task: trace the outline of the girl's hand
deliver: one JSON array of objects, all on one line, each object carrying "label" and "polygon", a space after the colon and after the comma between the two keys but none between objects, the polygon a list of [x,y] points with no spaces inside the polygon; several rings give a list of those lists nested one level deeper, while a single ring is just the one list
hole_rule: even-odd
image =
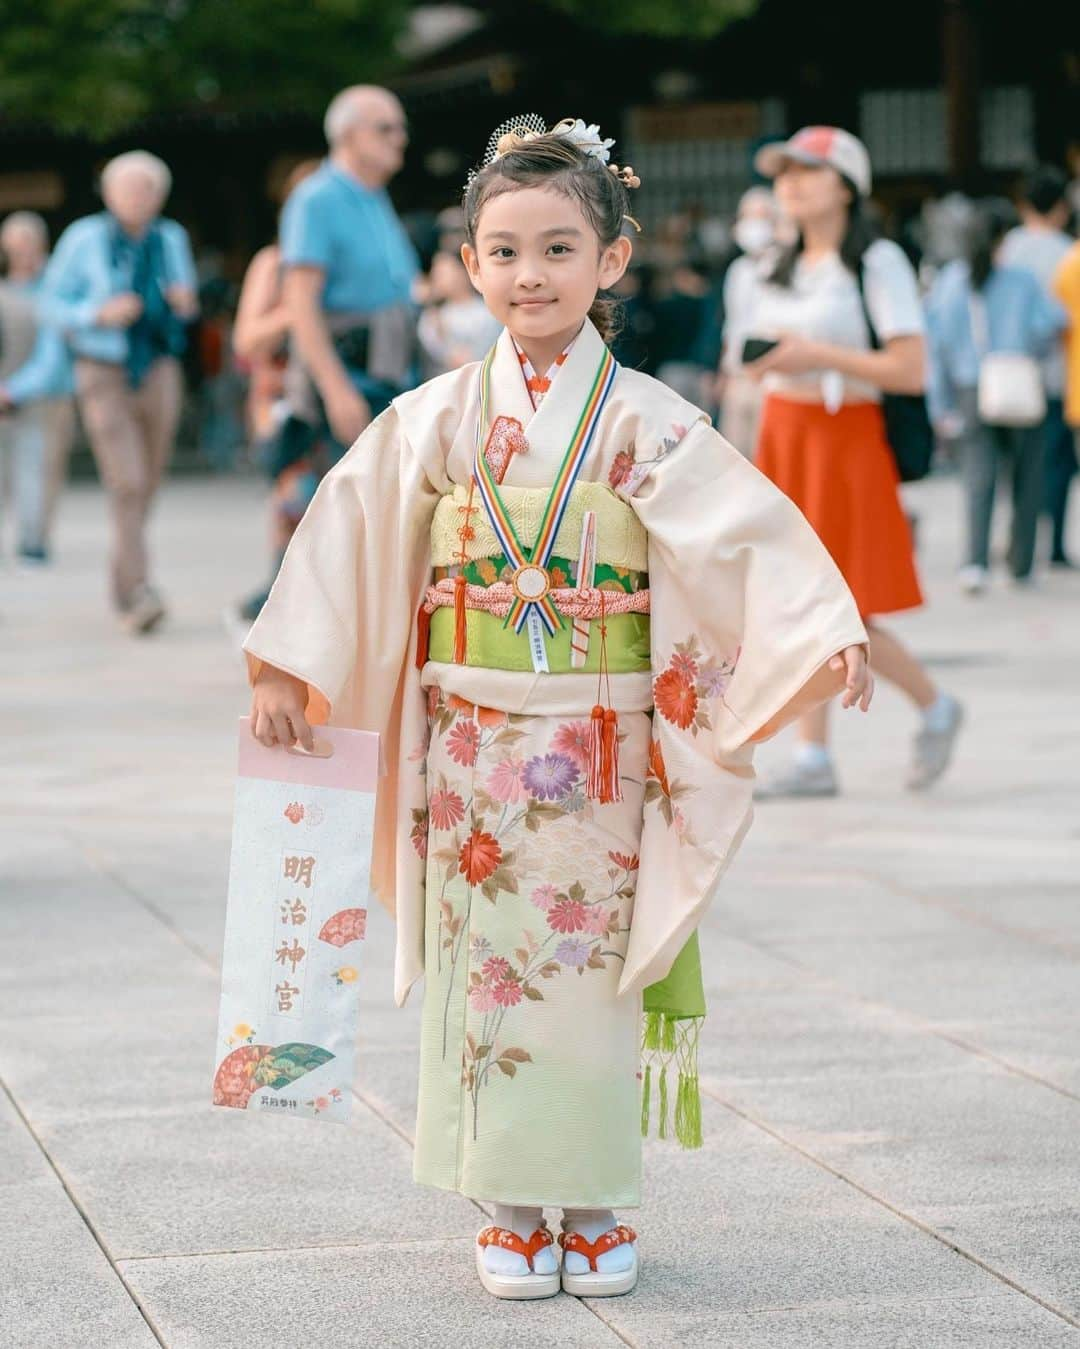
[{"label": "girl's hand", "polygon": [[873,695],[875,684],[874,677],[869,667],[865,646],[859,645],[845,648],[830,659],[829,668],[838,673],[846,673],[844,693],[841,702],[845,710],[857,704],[864,713],[868,711]]},{"label": "girl's hand", "polygon": [[298,742],[309,752],[314,748],[313,734],[305,716],[307,700],[307,687],[304,681],[273,666],[264,663],[257,676],[254,685],[250,721],[252,735],[262,744],[269,748],[279,744],[287,748]]},{"label": "girl's hand", "polygon": [[743,367],[745,373],[756,380],[769,373],[800,374],[823,369],[824,365],[817,344],[802,336],[791,334],[782,336],[776,346],[763,356]]}]

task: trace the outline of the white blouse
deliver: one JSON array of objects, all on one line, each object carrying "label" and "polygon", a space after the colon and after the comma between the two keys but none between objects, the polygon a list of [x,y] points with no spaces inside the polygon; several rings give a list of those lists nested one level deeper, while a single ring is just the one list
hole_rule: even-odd
[{"label": "white blouse", "polygon": [[[800,256],[795,266],[791,287],[766,282],[757,287],[752,321],[745,325],[746,335],[774,339],[784,334],[797,334],[811,340],[867,351],[872,346],[860,299],[857,281],[835,252],[810,263]],[[924,323],[915,270],[897,243],[884,239],[875,241],[864,253],[864,286],[867,305],[879,340],[883,343],[894,337],[923,334]],[[831,402],[833,390],[846,402],[880,401],[882,394],[877,386],[833,372],[817,371],[800,374],[770,373],[762,382],[765,389],[772,392],[797,391],[803,397],[816,386],[824,402]]]}]

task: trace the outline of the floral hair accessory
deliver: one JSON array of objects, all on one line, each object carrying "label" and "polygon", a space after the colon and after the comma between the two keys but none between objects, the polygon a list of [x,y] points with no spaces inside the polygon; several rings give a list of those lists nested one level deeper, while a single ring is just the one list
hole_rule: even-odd
[{"label": "floral hair accessory", "polygon": [[614,139],[601,137],[598,124],[586,124],[579,118],[563,118],[549,130],[541,116],[532,113],[518,115],[503,122],[491,134],[480,166],[469,173],[469,183],[480,170],[528,141],[544,135],[557,135],[571,141],[591,157],[598,159],[629,189],[640,186],[640,180],[629,165],[623,167],[610,163],[610,149],[615,143]]},{"label": "floral hair accessory", "polygon": [[563,136],[577,145],[590,155],[607,164],[610,159],[610,147],[614,145],[614,139],[610,138],[604,139],[600,137],[598,124],[587,125],[582,120],[567,117],[563,119],[552,128],[550,134]]}]

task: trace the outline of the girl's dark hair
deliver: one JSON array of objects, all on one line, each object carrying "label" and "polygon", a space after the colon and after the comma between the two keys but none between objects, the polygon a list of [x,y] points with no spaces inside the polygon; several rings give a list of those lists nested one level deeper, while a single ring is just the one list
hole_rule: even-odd
[{"label": "girl's dark hair", "polygon": [[[466,187],[463,202],[466,240],[475,247],[477,223],[483,206],[494,197],[520,189],[542,187],[557,191],[578,203],[604,249],[619,239],[630,208],[627,187],[598,157],[591,155],[565,136],[547,133],[524,140],[516,137],[499,156],[477,171]],[[606,343],[610,343],[619,331],[621,312],[619,301],[598,294],[587,314]],[[510,132],[499,144],[504,145],[515,133]]]},{"label": "girl's dark hair", "polygon": [[[871,217],[864,201],[853,184],[845,175],[840,174],[841,180],[853,196],[848,211],[848,223],[839,251],[841,260],[851,273],[857,277],[864,252],[881,236],[878,225]],[[796,263],[804,248],[803,236],[800,231],[795,241],[781,252],[769,277],[771,283],[787,287],[792,286]]]},{"label": "girl's dark hair", "polygon": [[978,204],[968,232],[967,251],[972,287],[982,291],[992,274],[994,269],[994,257],[1003,238],[1018,222],[1018,216],[1011,204],[1002,199],[989,199]]}]

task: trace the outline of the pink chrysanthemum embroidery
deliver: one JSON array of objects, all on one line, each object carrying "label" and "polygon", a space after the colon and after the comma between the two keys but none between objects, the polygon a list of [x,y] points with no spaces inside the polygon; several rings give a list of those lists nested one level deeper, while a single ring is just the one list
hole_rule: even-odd
[{"label": "pink chrysanthemum embroidery", "polygon": [[507,1007],[516,1005],[522,1001],[522,988],[516,976],[512,975],[492,985],[495,1002],[500,1005]]},{"label": "pink chrysanthemum embroidery", "polygon": [[469,991],[468,996],[472,1010],[479,1013],[486,1013],[494,1010],[497,1005],[493,989],[490,984],[474,985]]},{"label": "pink chrysanthemum embroidery", "polygon": [[433,793],[429,802],[431,820],[437,830],[449,830],[464,819],[464,802],[460,795],[450,790],[440,790]]},{"label": "pink chrysanthemum embroidery", "polygon": [[486,782],[487,791],[495,800],[505,804],[518,804],[526,799],[527,791],[523,782],[524,761],[516,758],[506,758],[498,763],[489,775]]},{"label": "pink chrysanthemum embroidery", "polygon": [[612,914],[618,912],[606,910],[602,905],[597,904],[588,908],[585,915],[584,930],[593,935],[602,935],[607,931],[609,920]]},{"label": "pink chrysanthemum embroidery", "polygon": [[583,720],[560,725],[551,741],[550,749],[571,759],[583,769],[588,766],[591,746],[591,725]]},{"label": "pink chrysanthemum embroidery", "polygon": [[480,727],[474,720],[462,719],[456,723],[447,736],[447,751],[454,760],[463,766],[470,767],[475,764],[480,744]]},{"label": "pink chrysanthemum embroidery", "polygon": [[533,904],[543,911],[548,912],[556,901],[557,895],[555,887],[550,884],[545,884],[535,888],[532,892],[531,897]]},{"label": "pink chrysanthemum embroidery", "polygon": [[548,912],[548,922],[553,930],[564,933],[571,933],[582,929],[585,925],[585,905],[578,900],[564,899],[555,904]]}]

